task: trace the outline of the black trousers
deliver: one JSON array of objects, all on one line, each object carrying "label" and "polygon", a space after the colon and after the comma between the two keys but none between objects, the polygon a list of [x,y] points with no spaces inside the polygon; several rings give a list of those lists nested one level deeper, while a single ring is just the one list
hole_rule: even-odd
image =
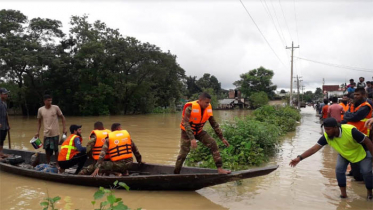
[{"label": "black trousers", "polygon": [[71,167],[75,165],[78,165],[78,167],[75,173],[73,174],[78,174],[80,172],[84,165],[87,159],[87,154],[80,154],[80,153],[76,155],[71,159],[66,161],[58,161],[59,166],[63,169],[66,169]]}]

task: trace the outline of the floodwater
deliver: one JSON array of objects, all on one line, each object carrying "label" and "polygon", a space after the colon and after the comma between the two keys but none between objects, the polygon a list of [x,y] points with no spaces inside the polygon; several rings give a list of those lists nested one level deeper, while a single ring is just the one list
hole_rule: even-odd
[{"label": "floodwater", "polygon": [[[316,143],[321,134],[320,124],[312,108],[308,107],[302,110],[302,120],[296,131],[285,136],[283,140],[278,154],[266,165],[279,164],[279,169],[269,175],[245,180],[241,182],[233,182],[203,189],[193,192],[132,191],[116,190],[115,196],[123,198],[124,203],[133,209],[140,207],[144,209],[259,209],[373,209],[373,201],[366,201],[366,191],[363,183],[354,181],[348,176],[347,181],[349,199],[339,199],[339,190],[335,177],[334,169],[336,162],[337,153],[327,146],[311,157],[301,162],[295,169],[288,166],[289,161]],[[98,117],[67,117],[67,124],[83,124],[83,137],[87,137],[95,121],[100,120],[109,128],[112,123],[117,122],[121,123],[123,128],[128,130],[139,148],[145,162],[173,165],[177,155],[180,132],[179,124],[181,119],[180,113],[175,114],[161,114],[126,116]],[[62,200],[57,203],[56,207],[60,209],[94,209],[91,203],[96,188],[76,186],[33,179],[6,173],[0,171],[0,209],[41,209],[40,203],[47,194],[51,197],[60,196]],[[11,133],[12,147],[18,149],[34,150],[29,141],[36,132],[37,122],[36,118],[11,117]],[[249,111],[234,110],[236,111],[215,111],[214,114],[220,123],[235,117],[250,115]]]}]

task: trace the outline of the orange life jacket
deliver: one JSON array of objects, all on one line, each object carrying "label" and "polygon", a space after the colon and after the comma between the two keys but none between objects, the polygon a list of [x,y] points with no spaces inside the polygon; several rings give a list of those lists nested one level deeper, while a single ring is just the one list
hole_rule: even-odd
[{"label": "orange life jacket", "polygon": [[131,138],[129,134],[126,130],[116,130],[118,131],[111,132],[109,135],[109,145],[108,152],[110,156],[111,161],[118,161],[124,159],[131,158],[132,156],[132,143]]},{"label": "orange life jacket", "polygon": [[[348,109],[348,103],[346,106],[344,103],[340,103],[340,105],[344,108],[342,109],[346,112]],[[344,114],[341,114],[341,120],[343,120]]]},{"label": "orange life jacket", "polygon": [[326,119],[328,116],[328,111],[329,105],[324,105],[322,109],[323,117],[323,119]]},{"label": "orange life jacket", "polygon": [[350,104],[350,106],[348,108],[349,111],[352,112],[356,112],[362,107],[366,106],[370,107],[370,111],[367,116],[363,119],[357,122],[347,122],[347,124],[353,125],[361,132],[368,136],[370,131],[366,126],[365,128],[365,122],[372,117],[372,109],[371,105],[367,102],[364,102],[358,106],[355,109],[354,104]]},{"label": "orange life jacket", "polygon": [[[108,136],[111,131],[106,129],[107,130],[93,130],[90,135],[95,134],[96,137],[96,141],[94,146],[92,149],[92,156],[94,160],[98,160],[99,159],[99,155],[101,151],[102,147],[105,142],[105,138],[108,137]],[[110,159],[110,157],[108,153],[105,157],[105,159]]]},{"label": "orange life jacket", "polygon": [[79,136],[74,134],[71,134],[63,143],[61,147],[61,151],[59,152],[58,161],[66,161],[72,159],[75,155],[79,153],[79,152],[75,146],[75,144],[74,140],[77,136],[80,140],[80,143],[82,143],[82,137]]},{"label": "orange life jacket", "polygon": [[[189,102],[184,105],[182,116],[184,118],[186,108],[190,106],[192,106],[191,116],[190,117],[189,122],[194,133],[194,135],[196,135],[200,133],[203,129],[204,124],[205,124],[210,117],[213,116],[212,108],[211,104],[205,109],[203,115],[201,115],[201,108],[197,101],[192,101],[194,102]],[[182,121],[180,125],[180,128],[185,131],[185,128]]]}]

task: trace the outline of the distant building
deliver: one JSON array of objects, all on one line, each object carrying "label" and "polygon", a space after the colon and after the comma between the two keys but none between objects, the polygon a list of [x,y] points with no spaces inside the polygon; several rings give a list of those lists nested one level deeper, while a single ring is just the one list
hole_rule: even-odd
[{"label": "distant building", "polygon": [[241,98],[241,93],[239,90],[235,89],[236,90],[230,89],[228,93],[228,98],[226,99],[222,99],[218,101],[218,109],[232,109],[236,107],[243,108],[248,107],[248,103],[247,101],[246,103],[244,98]]},{"label": "distant building", "polygon": [[323,85],[322,87],[324,95],[325,96],[323,97],[328,99],[332,97],[343,97],[344,91],[344,89],[338,85]]}]

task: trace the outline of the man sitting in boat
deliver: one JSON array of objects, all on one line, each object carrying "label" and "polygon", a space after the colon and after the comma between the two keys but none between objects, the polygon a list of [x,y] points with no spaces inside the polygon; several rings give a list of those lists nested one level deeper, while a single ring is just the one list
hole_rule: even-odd
[{"label": "man sitting in boat", "polygon": [[75,173],[76,174],[78,174],[83,167],[86,160],[87,160],[86,149],[86,148],[81,145],[82,143],[81,128],[82,126],[75,125],[71,125],[70,128],[71,135],[64,141],[61,147],[61,152],[59,153],[58,160],[58,164],[60,168],[59,172],[61,173],[65,171],[64,170],[69,168],[75,165],[79,165]]},{"label": "man sitting in boat", "polygon": [[[120,173],[120,175],[128,175],[128,171],[131,167],[133,162],[133,154],[135,155],[136,159],[139,164],[143,164],[140,152],[131,138],[129,134],[126,130],[122,130],[120,123],[114,123],[111,127],[112,132],[110,133],[108,138],[106,138],[101,150],[98,160],[95,167],[95,171],[92,174],[92,176],[96,176],[100,172]],[[111,161],[104,161],[106,154],[109,154]]]},{"label": "man sitting in boat", "polygon": [[[91,133],[89,138],[89,142],[87,143],[86,150],[88,157],[89,157],[97,161],[99,159],[99,155],[101,151],[103,145],[105,141],[105,138],[108,137],[108,136],[111,131],[107,129],[105,129],[103,123],[99,121],[95,123],[94,124],[94,129]],[[107,154],[105,158],[107,160],[110,158],[108,154]]]},{"label": "man sitting in boat", "polygon": [[212,107],[210,103],[212,97],[207,93],[202,93],[197,101],[190,102],[186,103],[183,109],[181,125],[180,124],[181,130],[180,151],[176,161],[174,173],[179,174],[181,170],[183,164],[190,150],[190,147],[197,148],[197,144],[196,139],[197,139],[210,149],[217,168],[219,174],[228,174],[232,172],[222,168],[222,160],[219,152],[218,147],[214,139],[205,131],[203,129],[204,125],[208,120],[217,135],[228,148],[229,144],[228,141],[224,138],[221,130],[218,123],[214,119],[212,111]]},{"label": "man sitting in boat", "polygon": [[[94,160],[94,163],[90,165],[86,168],[80,171],[79,175],[85,175],[92,174],[92,173],[95,169],[96,162],[98,161],[101,150],[103,145],[104,145],[105,139],[109,134],[111,131],[107,129],[105,129],[103,123],[99,121],[94,123],[94,129],[91,133],[89,142],[87,144],[86,148],[86,152],[88,157]],[[106,154],[105,158],[105,162],[106,160],[110,161],[110,157],[109,154]]]}]

